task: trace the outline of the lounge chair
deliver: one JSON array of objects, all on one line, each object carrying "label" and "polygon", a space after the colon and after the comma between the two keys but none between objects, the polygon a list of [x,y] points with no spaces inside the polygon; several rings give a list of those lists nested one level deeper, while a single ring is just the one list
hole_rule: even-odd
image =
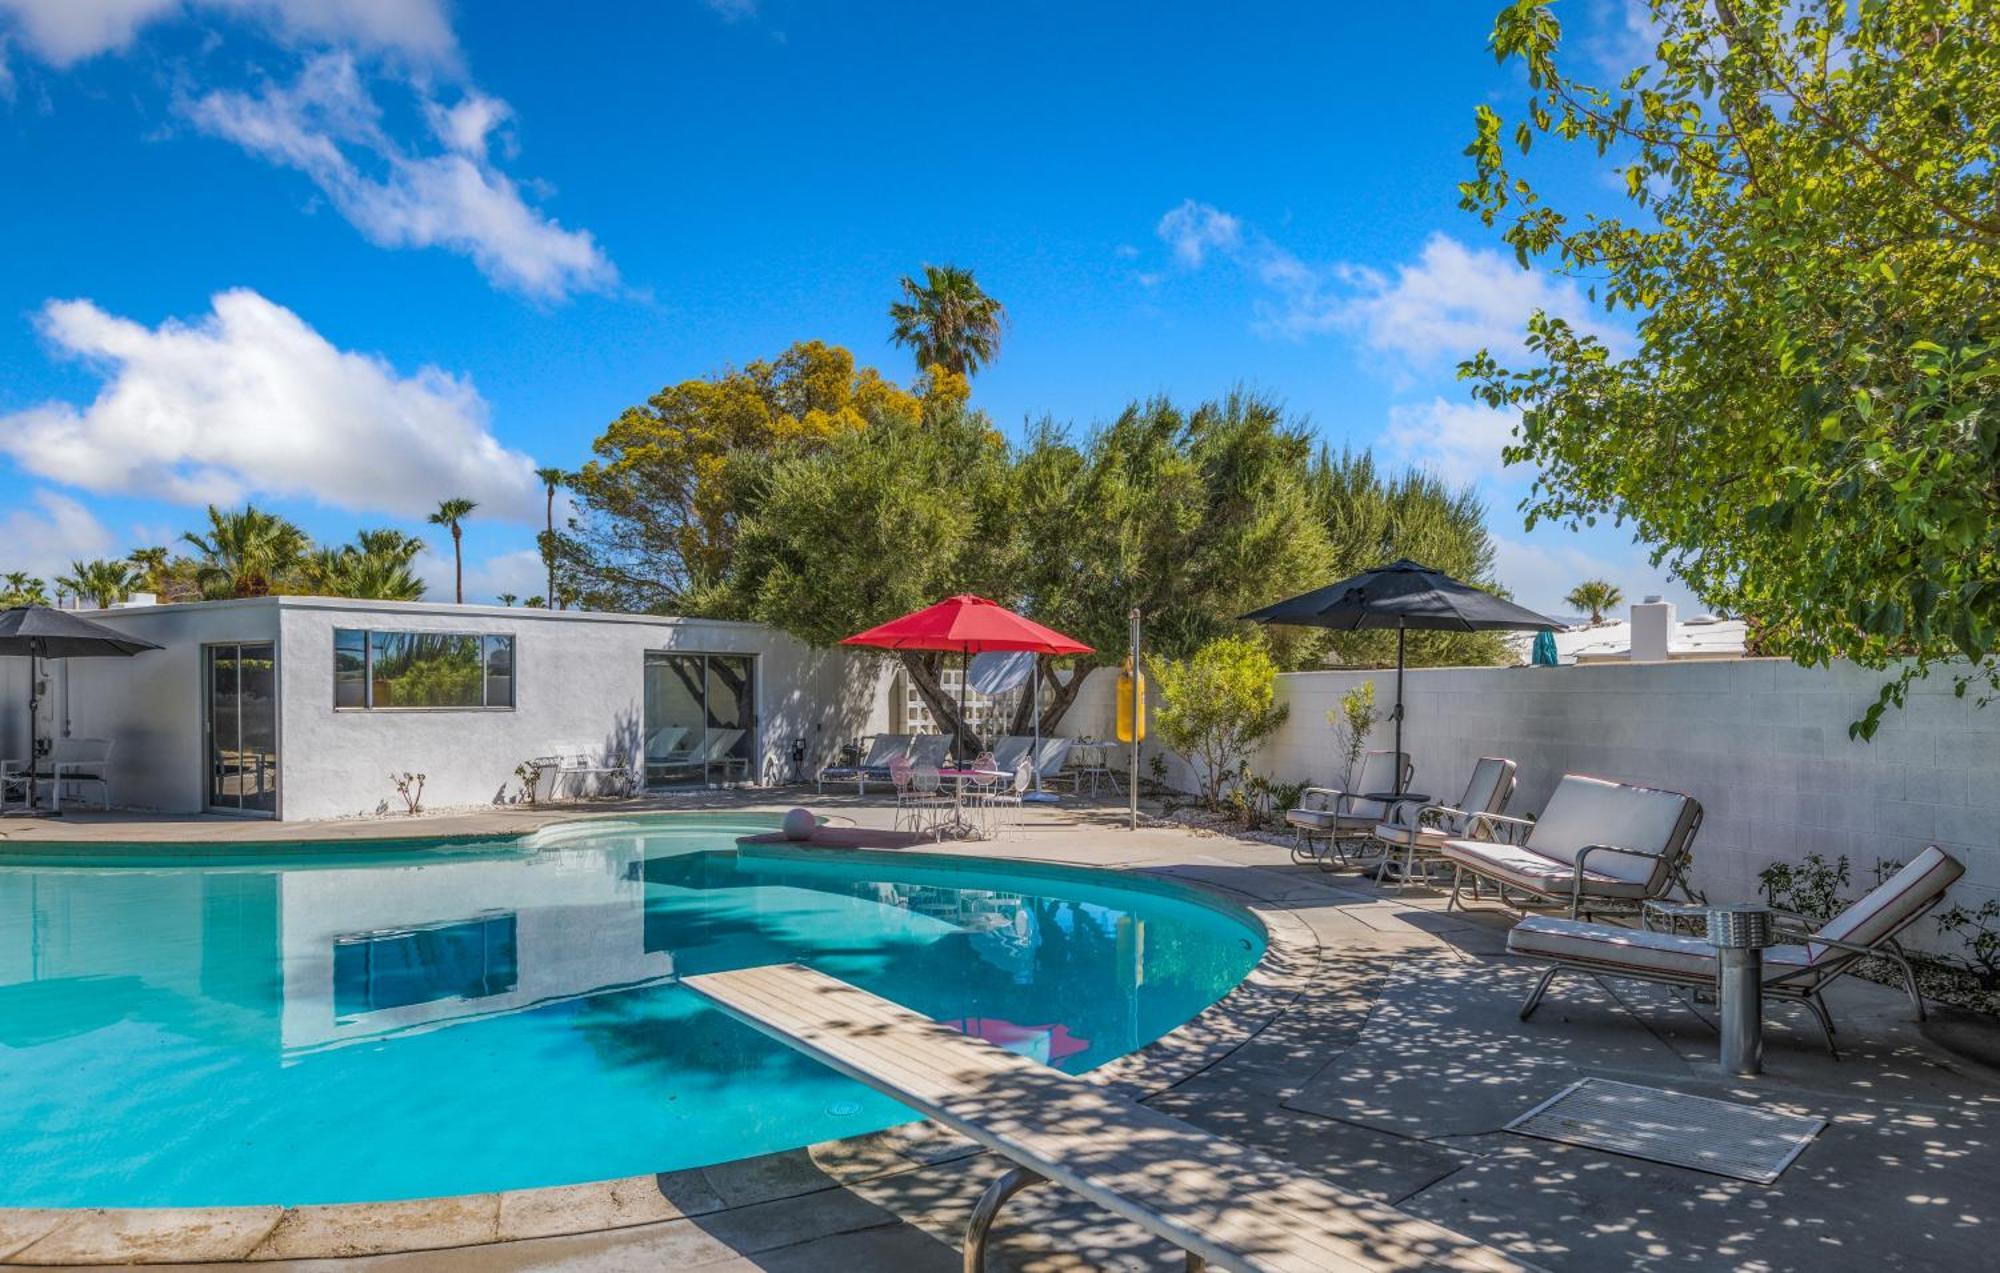
[{"label": "lounge chair", "polygon": [[1034,776],[1042,789],[1051,788],[1065,770],[1074,744],[1074,739],[1062,736],[1043,738],[1034,758]]},{"label": "lounge chair", "polygon": [[1026,758],[1034,743],[1033,738],[1028,736],[1004,736],[995,743],[992,749],[992,757],[996,767],[1011,774],[1020,762]]},{"label": "lounge chair", "polygon": [[816,775],[816,789],[823,794],[826,781],[855,781],[858,795],[864,795],[869,782],[886,783],[891,781],[890,764],[894,758],[908,756],[913,739],[909,734],[877,734],[871,741],[869,748],[859,764],[854,766],[826,766]]},{"label": "lounge chair", "polygon": [[1400,804],[1391,810],[1389,819],[1375,826],[1374,838],[1386,846],[1376,877],[1380,884],[1392,862],[1398,862],[1400,870],[1399,891],[1406,888],[1421,864],[1436,861],[1447,839],[1471,837],[1475,814],[1503,814],[1515,787],[1516,763],[1505,758],[1483,757],[1476,762],[1463,795],[1456,804]]},{"label": "lounge chair", "polygon": [[[1780,935],[1788,940],[1763,951],[1763,990],[1768,995],[1800,1001],[1810,1008],[1836,1058],[1833,1023],[1822,997],[1825,988],[1869,957],[1884,958],[1898,966],[1919,1021],[1925,1018],[1922,996],[1911,966],[1896,940],[1898,935],[1938,901],[1963,872],[1963,865],[1933,845],[1856,903],[1810,933],[1799,916],[1781,920]],[[1529,916],[1516,925],[1507,938],[1509,952],[1550,963],[1524,1002],[1519,1014],[1524,1021],[1533,1014],[1555,975],[1568,970],[1671,985],[1714,989],[1719,978],[1716,951],[1704,938],[1575,921],[1553,916]]]},{"label": "lounge chair", "polygon": [[31,780],[28,761],[10,760],[0,765],[8,784],[25,792],[27,781],[49,788],[51,810],[61,812],[65,790],[73,790],[84,784],[94,784],[99,792],[101,806],[108,811],[108,772],[113,744],[112,740],[85,738],[57,738],[51,745],[49,752],[34,762]]},{"label": "lounge chair", "polygon": [[928,765],[933,768],[945,768],[953,739],[951,735],[941,734],[917,735],[912,744],[910,755],[913,765],[920,766]]},{"label": "lounge chair", "polygon": [[1497,884],[1504,904],[1511,894],[1525,895],[1529,904],[1567,904],[1572,919],[1591,913],[1638,912],[1646,900],[1670,896],[1675,890],[1690,900],[1699,900],[1686,883],[1685,870],[1689,849],[1702,821],[1701,804],[1685,794],[1568,773],[1561,780],[1538,821],[1485,813],[1473,816],[1470,836],[1446,840],[1438,854],[1455,869],[1447,910],[1459,904],[1465,877]]},{"label": "lounge chair", "polygon": [[[1308,787],[1301,795],[1300,804],[1285,814],[1286,823],[1294,829],[1293,860],[1301,862],[1316,862],[1330,870],[1326,858],[1337,857],[1344,865],[1348,860],[1344,846],[1346,840],[1371,838],[1375,827],[1390,815],[1390,803],[1363,798],[1368,794],[1408,789],[1414,773],[1408,754],[1383,750],[1364,752],[1351,791],[1335,787]],[[1315,841],[1324,841],[1326,852],[1314,851]]]}]

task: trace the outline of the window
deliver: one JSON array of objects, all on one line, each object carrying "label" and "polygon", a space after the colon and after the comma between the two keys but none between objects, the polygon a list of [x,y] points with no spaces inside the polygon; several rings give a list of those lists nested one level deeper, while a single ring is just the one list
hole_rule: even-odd
[{"label": "window", "polygon": [[334,706],[338,709],[504,709],[514,707],[514,638],[509,635],[336,629],[334,633]]}]

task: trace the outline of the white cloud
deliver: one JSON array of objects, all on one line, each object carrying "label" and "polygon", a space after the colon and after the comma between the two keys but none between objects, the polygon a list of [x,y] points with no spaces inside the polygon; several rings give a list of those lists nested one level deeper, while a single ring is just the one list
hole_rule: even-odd
[{"label": "white cloud", "polygon": [[456,45],[442,0],[0,0],[0,19],[9,21],[30,51],[58,69],[95,56],[128,48],[143,27],[157,21],[210,12],[254,20],[280,41],[291,45],[336,44],[373,52],[391,52],[428,63],[448,62],[456,58]]},{"label": "white cloud", "polygon": [[1388,272],[1351,263],[1313,264],[1216,206],[1188,200],[1164,215],[1156,230],[1185,269],[1200,269],[1214,256],[1227,261],[1254,282],[1262,293],[1253,301],[1256,331],[1293,340],[1337,330],[1357,332],[1367,348],[1390,354],[1407,371],[1449,367],[1485,348],[1519,354],[1529,314],[1539,308],[1617,346],[1619,332],[1605,324],[1574,282],[1519,267],[1509,254],[1468,247],[1441,233],[1431,234],[1415,261]]},{"label": "white cloud", "polygon": [[1392,354],[1417,368],[1456,363],[1482,349],[1520,352],[1529,314],[1537,308],[1615,344],[1618,333],[1602,324],[1579,288],[1571,281],[1520,268],[1509,254],[1467,247],[1442,233],[1433,233],[1414,262],[1396,267],[1393,278],[1362,268],[1348,267],[1342,275],[1358,294],[1339,308],[1335,321],[1358,329],[1368,347]]},{"label": "white cloud", "polygon": [[757,17],[760,7],[760,0],[702,0],[704,6],[727,22],[733,23]]},{"label": "white cloud", "polygon": [[587,231],[567,229],[528,205],[516,183],[487,159],[487,137],[508,115],[506,103],[471,91],[450,108],[429,100],[422,103],[447,151],[422,155],[403,148],[382,127],[380,110],[351,56],[335,52],[310,59],[292,86],[270,84],[257,94],[218,90],[182,103],[181,110],[199,129],[233,142],[267,161],[304,172],[367,239],[383,247],[442,247],[469,256],[494,284],[544,299],[559,299],[577,291],[606,289],[616,284],[617,272]]},{"label": "white cloud", "polygon": [[[503,553],[479,561],[467,560],[464,578],[465,595],[469,603],[495,602],[501,593],[511,593],[521,600],[545,594],[547,581],[546,568],[537,549],[524,549]],[[415,560],[413,571],[425,583],[427,599],[450,600],[454,597],[454,564],[448,532],[435,533],[436,549],[428,548]]]},{"label": "white cloud", "polygon": [[1519,471],[1523,466],[1505,466],[1501,452],[1510,442],[1520,416],[1517,411],[1495,409],[1478,403],[1458,403],[1434,396],[1428,403],[1394,405],[1390,410],[1388,427],[1382,436],[1383,447],[1397,460],[1429,469],[1450,484],[1463,485],[1499,478],[1508,471]]},{"label": "white cloud", "polygon": [[95,492],[135,492],[191,505],[259,497],[301,497],[350,511],[421,517],[445,497],[472,497],[490,516],[539,523],[542,501],[529,456],[503,446],[487,428],[487,406],[470,383],[431,366],[405,377],[378,356],[338,349],[291,311],[250,290],[215,295],[212,313],[187,323],[170,320],[155,328],[111,315],[86,300],[51,302],[42,310],[41,329],[56,350],[101,370],[106,382],[89,405],[51,402],[0,418],[0,448],[29,473]]},{"label": "white cloud", "polygon": [[1209,204],[1188,199],[1162,217],[1156,229],[1158,237],[1169,244],[1178,262],[1189,268],[1199,268],[1210,250],[1233,251],[1242,245],[1242,233],[1239,219]]},{"label": "white cloud", "polygon": [[0,571],[22,570],[46,580],[68,572],[71,562],[108,556],[114,551],[112,535],[89,509],[76,499],[47,489],[37,489],[32,496],[34,508],[15,508],[0,523]]}]

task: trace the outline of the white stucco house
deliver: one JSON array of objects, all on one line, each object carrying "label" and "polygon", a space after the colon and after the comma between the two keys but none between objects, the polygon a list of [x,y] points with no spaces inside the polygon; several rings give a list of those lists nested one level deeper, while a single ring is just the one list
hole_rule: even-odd
[{"label": "white stucco house", "polygon": [[[884,711],[880,663],[866,652],[814,650],[778,631],[751,623],[500,607],[290,596],[116,608],[87,615],[163,647],[128,659],[80,659],[43,664],[37,734],[44,739],[106,739],[112,743],[108,797],[113,806],[173,813],[218,812],[304,821],[402,808],[391,773],[423,773],[426,808],[487,805],[517,793],[516,766],[547,755],[585,755],[649,788],[780,781],[790,776],[799,739],[808,775]],[[26,756],[28,661],[0,659],[0,736],[7,757]]]}]

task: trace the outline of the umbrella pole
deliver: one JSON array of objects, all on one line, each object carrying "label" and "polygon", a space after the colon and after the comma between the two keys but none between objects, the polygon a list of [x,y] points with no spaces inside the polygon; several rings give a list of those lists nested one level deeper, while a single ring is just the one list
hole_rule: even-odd
[{"label": "umbrella pole", "polygon": [[1394,761],[1396,765],[1393,790],[1398,797],[1402,794],[1404,777],[1402,730],[1404,712],[1403,695],[1406,629],[1399,622],[1397,649],[1396,702],[1393,710],[1394,726]]},{"label": "umbrella pole", "polygon": [[31,817],[37,806],[35,772],[37,767],[36,744],[36,720],[38,703],[36,687],[36,680],[39,640],[30,644],[29,665],[27,728],[28,739],[27,776],[26,780],[27,790],[26,807]]},{"label": "umbrella pole", "polygon": [[966,766],[967,760],[964,750],[967,682],[969,678],[969,650],[961,650],[961,681],[959,694],[955,754],[956,763],[962,768]]}]

